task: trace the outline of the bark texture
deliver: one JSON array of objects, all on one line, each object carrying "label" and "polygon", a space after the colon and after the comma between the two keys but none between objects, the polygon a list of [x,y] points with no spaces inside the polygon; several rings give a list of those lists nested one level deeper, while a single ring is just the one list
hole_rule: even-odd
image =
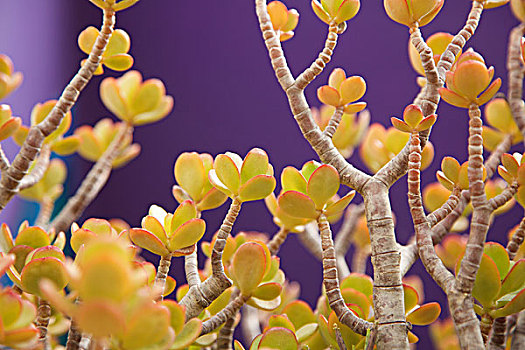
[{"label": "bark texture", "polygon": [[23,146],[11,165],[3,175],[0,182],[0,210],[2,210],[12,197],[18,192],[20,182],[26,175],[31,164],[36,158],[41,148],[45,138],[57,129],[65,115],[69,111],[76,101],[80,93],[88,83],[100,63],[101,59],[113,30],[115,22],[114,10],[108,9],[104,11],[104,17],[102,27],[89,56],[85,63],[64,90],[57,103],[48,116],[40,123],[31,127]]}]

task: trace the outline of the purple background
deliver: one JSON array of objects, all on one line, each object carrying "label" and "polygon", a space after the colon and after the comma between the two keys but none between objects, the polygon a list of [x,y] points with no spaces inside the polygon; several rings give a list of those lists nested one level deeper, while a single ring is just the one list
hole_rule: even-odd
[{"label": "purple background", "polygon": [[[80,222],[89,217],[121,217],[136,227],[153,202],[173,211],[176,204],[170,193],[174,183],[173,166],[176,156],[185,151],[209,152],[213,155],[229,150],[243,155],[254,146],[267,150],[277,175],[287,165],[298,167],[316,156],[302,136],[289,111],[287,101],[274,76],[260,33],[252,1],[157,1],[143,0],[131,9],[118,14],[116,27],[125,29],[133,39],[131,53],[135,59],[134,69],[140,70],[145,78],[158,77],[164,81],[169,94],[175,97],[174,111],[163,121],[136,129],[135,140],[143,146],[141,155],[124,168],[115,171],[95,202],[86,210]],[[25,72],[25,82],[20,89],[6,100],[27,124],[31,107],[34,103],[57,97],[84,56],[76,46],[77,34],[88,25],[100,26],[100,11],[87,1],[27,1],[22,4],[0,0],[0,12],[7,14],[0,23],[1,51],[13,57],[16,69]],[[363,99],[368,103],[373,121],[388,126],[390,116],[399,116],[417,93],[416,74],[409,65],[407,52],[408,30],[387,17],[380,1],[363,1],[361,11],[348,24],[348,29],[340,38],[332,62],[307,90],[307,97],[312,106],[320,105],[315,96],[317,88],[325,84],[332,68],[343,67],[349,75],[361,75],[367,80],[367,91]],[[292,71],[296,76],[316,58],[324,43],[327,26],[315,17],[308,1],[288,0],[287,7],[299,10],[300,19],[294,38],[283,45]],[[504,79],[502,90],[506,91],[505,53],[508,31],[517,23],[507,7],[486,11],[476,34],[469,44],[484,56],[488,65],[495,65],[495,75]],[[466,160],[467,126],[468,119],[465,112],[441,102],[438,112],[439,118],[431,137],[436,149],[436,156],[431,168],[422,175],[425,183],[431,182],[443,156],[452,155],[462,161]],[[281,251],[281,265],[290,279],[300,281],[302,286],[301,298],[313,305],[321,290],[321,266],[301,245],[293,234],[285,243]],[[464,25],[471,1],[448,1],[434,22],[422,29],[425,38],[437,31],[447,31],[454,34]],[[89,123],[110,115],[98,98],[98,85],[102,78],[98,77],[85,90],[74,109],[74,127]],[[262,202],[245,204],[233,231],[256,230],[273,234],[277,230]],[[406,182],[404,177],[395,187],[391,197],[398,221],[397,232],[399,241],[405,244],[412,232],[406,198]],[[67,193],[72,195],[91,164],[76,156],[70,158]],[[507,228],[517,223],[523,211],[517,208],[496,220],[497,229],[489,232],[489,239],[503,241]],[[443,300],[443,295],[417,262],[414,272],[425,278],[426,301]],[[218,209],[204,214],[208,227],[205,239],[209,240],[219,225],[227,209],[225,205]],[[27,211],[17,210],[9,220],[12,228],[28,215],[34,216],[35,207],[26,205]],[[172,274],[183,284],[183,259],[175,259]],[[427,344],[425,328],[415,327],[415,331],[422,339],[421,347]],[[364,169],[357,156],[350,160],[359,168]],[[9,206],[12,212],[19,203],[14,201]],[[448,307],[443,307],[443,315],[448,315]],[[8,213],[2,213],[5,222]]]}]

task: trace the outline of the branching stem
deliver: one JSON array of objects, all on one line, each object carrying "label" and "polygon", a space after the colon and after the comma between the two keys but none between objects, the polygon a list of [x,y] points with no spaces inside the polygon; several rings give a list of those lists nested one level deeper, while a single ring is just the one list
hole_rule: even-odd
[{"label": "branching stem", "polygon": [[104,12],[104,17],[102,27],[89,56],[85,63],[64,90],[57,103],[48,116],[40,123],[31,127],[24,143],[20,151],[15,158],[13,162],[2,177],[0,183],[0,210],[3,210],[8,202],[18,191],[20,182],[26,174],[31,164],[36,158],[40,150],[45,138],[57,129],[66,114],[75,103],[80,93],[88,83],[99,64],[113,30],[115,22],[114,10],[106,9]]}]

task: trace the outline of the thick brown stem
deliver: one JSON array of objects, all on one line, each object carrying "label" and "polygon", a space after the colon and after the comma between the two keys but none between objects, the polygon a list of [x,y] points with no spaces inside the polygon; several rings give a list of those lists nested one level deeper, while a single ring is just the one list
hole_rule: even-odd
[{"label": "thick brown stem", "polygon": [[446,202],[439,208],[427,216],[427,219],[431,227],[434,227],[435,225],[443,220],[455,209],[459,202],[460,190],[458,187],[454,187],[453,191],[450,195]]},{"label": "thick brown stem", "polygon": [[99,64],[113,30],[115,22],[114,10],[108,9],[104,11],[104,20],[99,34],[88,58],[85,63],[64,90],[57,103],[48,116],[40,123],[31,127],[24,143],[20,151],[9,168],[2,177],[0,183],[0,210],[2,210],[12,197],[17,193],[20,182],[26,174],[31,164],[37,156],[45,138],[57,129],[66,114],[75,103],[79,95],[93,75]]},{"label": "thick brown stem", "polygon": [[483,252],[491,211],[484,191],[483,174],[483,150],[481,133],[483,128],[478,105],[472,105],[469,109],[469,158],[468,168],[469,190],[474,211],[472,216],[469,235],[464,256],[461,263],[454,288],[454,293],[449,294],[449,304],[460,343],[461,349],[476,348],[482,348],[484,344],[480,329],[479,321],[474,313],[471,293],[473,288]]},{"label": "thick brown stem", "polygon": [[[351,236],[357,224],[358,219],[364,212],[364,204],[356,205],[352,204],[347,209],[345,213],[345,217],[342,225],[335,238],[335,247],[337,259],[337,266],[339,275],[342,280],[350,274],[350,270],[346,261],[345,256],[351,244]],[[363,260],[359,269],[366,268],[366,260],[369,255],[367,251],[359,250],[357,247],[354,253],[353,262],[355,262],[356,255],[360,255]],[[352,269],[353,272],[358,272],[353,269]],[[358,250],[361,254],[357,253]]]},{"label": "thick brown stem", "polygon": [[523,87],[523,79],[524,75],[521,54],[521,43],[525,28],[525,24],[522,23],[511,30],[509,37],[507,61],[508,81],[508,99],[513,117],[522,135],[525,135],[525,107],[522,99]]},{"label": "thick brown stem", "polygon": [[334,23],[329,25],[329,29],[323,50],[319,54],[317,59],[312,63],[310,67],[300,74],[296,80],[295,84],[299,89],[304,90],[315,78],[318,75],[322,72],[325,67],[330,61],[332,55],[337,43],[338,35],[338,25]]},{"label": "thick brown stem", "polygon": [[334,329],[336,337],[337,345],[338,343],[339,350],[347,350],[346,346],[343,339],[340,329],[334,323]]},{"label": "thick brown stem", "polygon": [[487,348],[489,350],[504,350],[506,343],[506,317],[503,317],[494,319],[493,327],[489,342]]},{"label": "thick brown stem", "polygon": [[[424,94],[421,100],[421,105],[424,116],[428,116],[437,112],[436,111],[440,100],[439,89],[444,86],[446,72],[450,70],[454,62],[456,57],[474,33],[479,23],[483,9],[483,1],[479,0],[474,0],[466,24],[458,34],[453,39],[445,51],[441,56],[436,68],[438,75],[438,81],[432,81],[428,79],[435,76],[433,74],[429,75],[426,71],[427,83]],[[399,154],[398,154],[378,172],[379,178],[390,187],[398,179],[406,173],[408,164],[409,147],[408,143]],[[415,31],[412,34],[412,38],[418,40],[415,46],[426,50],[426,45],[423,40],[419,40]],[[420,139],[423,147],[429,135],[428,131],[419,133]],[[424,59],[420,51],[420,58]]]},{"label": "thick brown stem", "polygon": [[94,199],[102,189],[108,179],[112,169],[112,164],[115,158],[119,155],[121,151],[119,147],[124,139],[133,132],[133,127],[128,124],[123,124],[121,128],[104,153],[97,161],[91,169],[76,192],[74,196],[70,198],[60,212],[50,224],[50,228],[55,228],[56,232],[67,231],[72,222],[78,219],[85,209]]},{"label": "thick brown stem", "polygon": [[336,261],[335,249],[333,243],[331,230],[328,222],[324,214],[321,214],[318,220],[319,230],[320,230],[323,253],[323,282],[327,298],[331,309],[334,311],[341,323],[345,324],[355,332],[362,335],[366,335],[367,329],[371,329],[373,324],[356,316],[347,306],[343,300],[339,286],[339,282]]},{"label": "thick brown stem", "polygon": [[521,311],[518,316],[512,338],[511,345],[511,349],[509,350],[517,350],[524,349],[525,347],[525,311]]},{"label": "thick brown stem", "polygon": [[74,319],[72,319],[71,322],[68,334],[66,345],[66,350],[77,350],[79,347],[82,336],[81,330],[79,329]]},{"label": "thick brown stem", "polygon": [[169,255],[162,256],[159,263],[155,280],[155,287],[159,289],[160,293],[158,300],[163,300],[163,296],[166,284],[166,280],[168,276],[171,263],[172,255],[168,254]]},{"label": "thick brown stem", "polygon": [[209,333],[216,329],[224,323],[230,318],[234,318],[237,313],[250,297],[242,294],[239,294],[233,301],[229,302],[227,306],[221,311],[204,322],[203,321],[201,335]]},{"label": "thick brown stem", "polygon": [[268,248],[272,256],[274,256],[278,253],[281,246],[287,238],[289,231],[283,227],[281,227],[279,231],[273,236],[271,241],[268,244]]},{"label": "thick brown stem", "polygon": [[198,266],[197,253],[195,250],[192,254],[185,256],[185,267],[186,279],[189,287],[197,286],[201,281],[199,275],[198,270]]},{"label": "thick brown stem", "polygon": [[493,321],[493,320],[489,315],[484,315],[481,317],[480,328],[484,344],[487,344],[492,327]]},{"label": "thick brown stem", "polygon": [[[236,320],[239,310],[238,310],[233,317],[229,318],[224,324],[224,326],[220,329],[219,334],[217,338],[216,345],[217,350],[232,350],[233,336],[236,324]],[[230,298],[230,302],[233,302],[239,295],[239,289],[235,288]]]},{"label": "thick brown stem", "polygon": [[525,218],[523,218],[520,223],[518,227],[514,233],[512,237],[508,243],[506,249],[509,255],[509,260],[514,260],[519,249],[524,240],[525,236]]},{"label": "thick brown stem", "polygon": [[48,336],[47,337],[49,323],[51,314],[51,308],[49,304],[46,300],[39,299],[38,309],[37,310],[36,323],[36,327],[39,331],[39,335],[38,340],[42,349],[46,350],[50,348]]},{"label": "thick brown stem", "polygon": [[49,145],[44,145],[41,150],[39,155],[31,172],[24,177],[20,182],[19,191],[33,186],[41,180],[47,169],[49,165],[51,151]]},{"label": "thick brown stem", "polygon": [[228,212],[218,232],[215,243],[213,247],[211,256],[212,274],[205,281],[190,288],[188,292],[182,299],[180,304],[186,307],[186,318],[188,319],[198,316],[203,309],[207,307],[221,294],[233,284],[224,272],[224,267],[222,263],[222,255],[226,244],[226,240],[230,234],[234,223],[238,215],[241,208],[241,202],[235,197],[231,204]]},{"label": "thick brown stem", "polygon": [[344,107],[337,107],[331,117],[327,126],[323,131],[323,134],[330,138],[332,138],[336,131],[342,118],[344,110]]},{"label": "thick brown stem", "polygon": [[512,200],[518,189],[518,184],[519,183],[515,182],[514,183],[504,189],[503,192],[494,197],[489,200],[488,204],[492,211],[494,211],[507,203]]},{"label": "thick brown stem", "polygon": [[421,147],[417,133],[413,133],[411,139],[411,143],[408,168],[408,196],[411,215],[414,225],[419,255],[427,271],[431,276],[447,294],[453,285],[454,277],[446,268],[435,252],[434,246],[432,241],[430,225],[426,218],[423,207],[420,186]]}]

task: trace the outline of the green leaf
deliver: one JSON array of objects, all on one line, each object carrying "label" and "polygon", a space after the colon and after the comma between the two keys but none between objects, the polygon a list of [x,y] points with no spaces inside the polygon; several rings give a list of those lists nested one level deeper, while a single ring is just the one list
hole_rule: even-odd
[{"label": "green leaf", "polygon": [[317,209],[322,209],[327,202],[337,193],[340,184],[338,171],[333,166],[325,164],[315,170],[310,177],[307,186],[307,194],[314,202]]},{"label": "green leaf", "polygon": [[232,158],[224,154],[219,154],[215,159],[214,165],[214,169],[218,178],[233,194],[237,194],[240,184],[240,174],[238,169]]},{"label": "green leaf", "polygon": [[195,341],[199,336],[201,332],[202,328],[202,321],[196,318],[193,318],[186,323],[183,328],[181,332],[176,335],[174,342],[170,348],[174,350],[183,349],[187,347]]},{"label": "green leaf", "polygon": [[207,179],[207,175],[205,171],[204,165],[201,159],[197,153],[194,152],[190,153],[183,153],[177,158],[174,169],[175,177],[177,182],[195,201],[199,201],[201,198],[202,190]]},{"label": "green leaf", "polygon": [[367,319],[369,314],[370,308],[370,299],[364,294],[354,289],[351,288],[341,289],[341,292],[343,299],[346,304],[354,304],[358,306],[362,310],[363,314],[359,315],[361,317]]},{"label": "green leaf", "polygon": [[123,71],[127,70],[131,68],[134,62],[133,57],[126,53],[121,53],[123,54],[118,54],[104,58],[103,60],[103,64],[109,68],[116,71]]},{"label": "green leaf", "polygon": [[193,201],[184,201],[179,205],[175,211],[171,220],[169,233],[174,233],[181,225],[187,222],[192,219],[197,218],[197,210]]},{"label": "green leaf", "polygon": [[495,301],[501,286],[501,278],[496,264],[487,254],[483,254],[472,292],[472,296],[478,300],[484,308],[490,308],[493,301]]},{"label": "green leaf", "polygon": [[310,177],[315,170],[321,165],[320,163],[314,160],[310,160],[312,161],[307,162],[302,166],[301,173],[307,182],[309,181]]},{"label": "green leaf", "polygon": [[515,263],[510,270],[503,280],[500,291],[498,295],[498,299],[523,287],[525,282],[525,259],[521,259]]},{"label": "green leaf", "polygon": [[105,300],[100,300],[98,301],[83,301],[80,305],[75,313],[75,318],[82,330],[91,334],[95,337],[100,338],[108,336],[112,334],[123,334],[125,327],[125,319],[122,311],[117,305]]},{"label": "green leaf", "polygon": [[136,245],[153,253],[160,256],[165,256],[169,254],[168,250],[163,242],[153,234],[146,230],[136,228],[132,228],[129,232],[129,236],[132,241]]},{"label": "green leaf", "polygon": [[245,183],[239,188],[239,198],[242,202],[258,200],[263,199],[272,193],[275,188],[276,184],[276,180],[273,176],[265,175],[256,175]]},{"label": "green leaf", "polygon": [[281,177],[282,190],[285,191],[294,190],[306,194],[306,189],[307,183],[303,175],[295,168],[291,166],[287,166],[282,172]]},{"label": "green leaf", "polygon": [[177,335],[178,335],[184,326],[185,320],[185,311],[184,307],[178,304],[172,300],[164,300],[161,302],[163,306],[167,307],[170,313],[170,324]]},{"label": "green leaf", "polygon": [[343,197],[337,201],[327,206],[324,213],[328,217],[339,214],[344,211],[349,204],[351,202],[355,195],[355,191],[351,191]]},{"label": "green leaf", "polygon": [[129,320],[126,324],[126,330],[122,342],[123,348],[128,349],[143,349],[161,342],[165,338],[169,331],[170,321],[170,315],[168,309],[152,303],[137,308],[132,315],[130,315]]},{"label": "green leaf", "polygon": [[501,277],[506,276],[509,270],[510,265],[510,261],[506,250],[503,246],[498,243],[494,242],[487,242],[484,247],[484,253],[492,259],[496,265],[498,269],[499,273]]},{"label": "green leaf", "polygon": [[281,298],[279,297],[267,301],[253,297],[252,297],[248,300],[247,304],[249,305],[257,308],[264,311],[271,311],[275,309],[280,306],[281,302]]},{"label": "green leaf", "polygon": [[285,328],[293,332],[295,332],[295,328],[293,324],[291,322],[286,315],[272,315],[268,321],[268,327],[271,328],[280,327]]},{"label": "green leaf", "polygon": [[24,245],[29,246],[33,248],[37,248],[49,245],[50,241],[48,234],[44,230],[40,228],[35,226],[36,227],[28,227],[20,231],[15,239],[15,245]]},{"label": "green leaf", "polygon": [[267,348],[283,350],[297,350],[299,345],[296,338],[294,334],[291,330],[285,328],[279,327],[275,327],[267,330],[263,335],[259,344],[259,349],[263,348]]},{"label": "green leaf", "polygon": [[265,283],[258,286],[253,292],[253,296],[262,300],[271,300],[278,297],[281,293],[283,287],[279,284],[274,282],[269,282],[271,283]]},{"label": "green leaf", "polygon": [[167,245],[168,238],[163,226],[159,220],[153,216],[152,215],[148,215],[142,219],[142,223],[141,224],[144,229],[150,232],[154,235],[165,245]]},{"label": "green leaf", "polygon": [[415,325],[427,325],[433,322],[438,318],[441,311],[440,305],[436,302],[431,302],[433,303],[428,303],[423,305],[412,312],[407,316],[407,321]]},{"label": "green leaf", "polygon": [[319,327],[317,323],[309,323],[300,328],[295,332],[298,342],[301,343],[305,341],[309,338],[317,331]]},{"label": "green leaf", "polygon": [[250,150],[243,161],[240,173],[241,179],[241,184],[243,184],[254,177],[260,175],[266,175],[269,167],[268,157],[265,151],[258,148],[254,148]]},{"label": "green leaf", "polygon": [[209,210],[214,209],[220,206],[227,200],[228,196],[219,190],[215,188],[211,188],[203,197],[197,204],[197,209],[200,211]]},{"label": "green leaf", "polygon": [[239,247],[234,255],[231,267],[231,272],[235,277],[236,282],[243,295],[251,295],[252,293],[262,281],[268,264],[266,252],[262,246],[256,242],[248,242],[243,244]]},{"label": "green leaf", "polygon": [[238,340],[234,340],[234,350],[245,350],[245,349],[242,345]]},{"label": "green leaf", "polygon": [[40,296],[40,290],[39,283],[44,279],[49,279],[59,290],[67,286],[68,280],[63,263],[56,258],[52,257],[45,258],[35,259],[26,264],[21,273],[21,280],[22,288],[28,293]]},{"label": "green leaf", "polygon": [[262,338],[263,334],[260,334],[256,337],[255,337],[250,346],[249,350],[257,350],[259,348],[259,344]]},{"label": "green leaf", "polygon": [[502,308],[490,313],[490,315],[494,318],[502,317],[514,314],[519,312],[525,308],[525,289],[521,290],[515,297]]},{"label": "green leaf", "polygon": [[316,318],[312,310],[309,305],[305,302],[301,300],[296,300],[286,305],[282,312],[288,316],[288,317],[294,325],[296,329],[301,328],[307,324],[314,323],[316,322]]},{"label": "green leaf", "polygon": [[288,191],[281,194],[278,198],[278,202],[279,206],[284,213],[293,217],[305,218],[312,219],[316,219],[319,215],[315,207],[315,203],[307,196],[299,192],[295,191]]},{"label": "green leaf", "polygon": [[169,250],[173,252],[180,249],[191,246],[198,242],[205,233],[206,225],[203,219],[191,219],[182,225],[169,237],[168,246]]},{"label": "green leaf", "polygon": [[370,276],[358,273],[351,273],[351,274],[342,281],[341,280],[340,287],[341,289],[352,288],[364,294],[369,297],[372,296],[373,288],[373,282]]}]

